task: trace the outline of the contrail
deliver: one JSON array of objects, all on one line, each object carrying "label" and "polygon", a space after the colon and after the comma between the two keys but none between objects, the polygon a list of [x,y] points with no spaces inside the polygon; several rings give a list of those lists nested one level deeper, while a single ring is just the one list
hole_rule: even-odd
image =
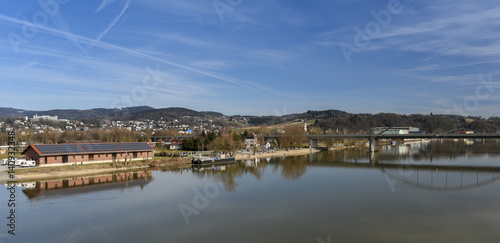
[{"label": "contrail", "polygon": [[125,13],[129,6],[131,2],[131,0],[128,0],[125,5],[120,14],[113,19],[113,20],[104,31],[100,33],[101,34],[97,37],[96,41],[100,41],[102,38],[102,37],[106,35],[110,30],[118,21],[124,13]]},{"label": "contrail", "polygon": [[1,14],[0,15],[0,20],[2,20],[22,25],[28,25],[32,27],[44,30],[56,35],[64,37],[70,37],[74,39],[80,43],[93,45],[98,46],[104,49],[112,49],[131,54],[137,56],[164,63],[197,73],[223,81],[236,85],[255,90],[259,89],[250,84],[243,82],[237,82],[230,79],[226,78],[206,72],[187,66],[170,61],[160,58],[149,55],[144,53],[119,46],[100,41],[98,41],[82,36],[71,33],[69,33],[55,29],[44,26],[37,26],[28,22],[25,22],[19,19],[14,18]]},{"label": "contrail", "polygon": [[110,4],[114,2],[116,0],[103,0],[103,1],[100,6],[96,9],[94,13],[96,13],[100,11]]}]

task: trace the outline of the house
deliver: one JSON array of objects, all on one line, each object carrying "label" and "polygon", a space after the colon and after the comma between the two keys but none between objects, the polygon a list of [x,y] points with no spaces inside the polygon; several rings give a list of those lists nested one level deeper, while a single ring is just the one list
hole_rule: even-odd
[{"label": "house", "polygon": [[83,143],[61,144],[31,144],[22,152],[25,156],[26,160],[34,160],[37,166],[45,166],[64,165],[70,163],[84,164],[122,161],[141,160],[151,158],[154,150],[147,142],[135,142],[131,143]]},{"label": "house", "polygon": [[265,151],[269,151],[269,150],[271,146],[270,142],[268,142],[263,146],[265,147],[263,147]]},{"label": "house", "polygon": [[260,147],[260,144],[258,142],[258,138],[256,134],[253,132],[246,136],[244,142],[246,150],[247,149],[252,149],[256,147]]},{"label": "house", "polygon": [[182,139],[176,139],[172,138],[174,139],[170,139],[164,142],[165,143],[164,147],[168,149],[175,150],[182,150]]}]

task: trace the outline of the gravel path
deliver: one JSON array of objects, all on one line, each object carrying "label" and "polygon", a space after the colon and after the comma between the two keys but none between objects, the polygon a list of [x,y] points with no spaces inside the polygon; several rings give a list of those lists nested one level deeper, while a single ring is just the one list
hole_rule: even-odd
[{"label": "gravel path", "polygon": [[15,181],[20,179],[17,177],[16,177],[13,179],[9,178],[9,173],[7,171],[9,170],[5,168],[1,168],[2,170],[0,172],[0,183],[4,183],[8,181]]}]

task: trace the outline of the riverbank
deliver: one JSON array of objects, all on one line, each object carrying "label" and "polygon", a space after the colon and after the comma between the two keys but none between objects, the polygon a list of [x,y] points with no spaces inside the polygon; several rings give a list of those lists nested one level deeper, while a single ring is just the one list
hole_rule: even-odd
[{"label": "riverbank", "polygon": [[253,159],[257,158],[276,157],[293,156],[304,155],[312,153],[320,152],[322,150],[311,148],[300,148],[302,149],[291,150],[285,151],[287,150],[280,150],[273,153],[274,152],[270,152],[251,154],[238,154],[235,156],[237,161],[238,160]]},{"label": "riverbank", "polygon": [[[44,167],[21,169],[17,169],[15,174],[16,178],[15,180],[20,182],[64,178],[82,176],[88,176],[106,173],[110,173],[127,170],[151,169],[156,168],[165,168],[172,169],[187,168],[191,167],[191,157],[183,157],[181,158],[167,158],[155,159],[144,161],[137,161],[126,163],[125,162],[81,165],[75,165],[48,167]],[[304,155],[319,152],[322,150],[316,149],[303,148],[289,151],[282,150],[272,153],[240,154],[236,155],[236,160],[240,160],[260,158],[273,157],[293,156]],[[2,183],[6,181],[1,178],[0,179]]]},{"label": "riverbank", "polygon": [[17,169],[15,175],[17,181],[27,181],[51,179],[95,175],[105,173],[110,173],[119,171],[130,170],[144,169],[164,167],[172,168],[173,169],[190,167],[191,163],[190,158],[169,158],[165,159],[156,159],[145,161],[136,161],[127,163],[121,162],[97,164],[60,166],[54,167],[44,167],[21,169]]}]

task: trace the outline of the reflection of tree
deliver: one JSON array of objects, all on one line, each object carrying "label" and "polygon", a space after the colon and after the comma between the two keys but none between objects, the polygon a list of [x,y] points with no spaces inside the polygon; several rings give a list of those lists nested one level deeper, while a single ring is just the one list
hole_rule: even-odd
[{"label": "reflection of tree", "polygon": [[284,178],[294,180],[299,178],[303,175],[304,175],[307,169],[307,165],[306,156],[297,156],[295,157],[288,157],[283,160],[279,162],[279,166],[282,167],[281,174]]},{"label": "reflection of tree", "polygon": [[[349,150],[325,152],[307,156],[284,157],[274,158],[269,162],[264,159],[256,163],[254,160],[244,161],[239,161],[231,165],[225,166],[225,170],[220,170],[220,165],[218,165],[216,170],[213,166],[201,171],[192,170],[199,178],[213,178],[214,180],[223,184],[225,189],[230,192],[235,191],[238,184],[238,178],[242,178],[245,174],[252,174],[256,179],[260,180],[269,166],[274,173],[280,173],[285,179],[294,180],[298,179],[304,175],[307,170],[307,166],[313,166],[317,163],[320,164],[340,162],[361,162],[366,163],[370,161],[370,153],[365,149],[349,149]],[[474,154],[489,153],[490,156],[500,156],[490,152],[494,151],[497,152],[500,145],[492,141],[475,145],[468,145],[463,142],[444,142],[435,141],[423,146],[418,152],[412,151],[404,154],[394,153],[396,154],[380,152],[379,159],[384,162],[399,161],[404,158],[410,158],[416,161],[421,160],[427,160],[453,156],[454,158]]]},{"label": "reflection of tree", "polygon": [[215,181],[223,183],[225,189],[230,192],[234,191],[237,186],[237,179],[248,173],[254,175],[259,180],[267,167],[267,163],[258,163],[253,166],[246,166],[244,162],[237,162],[234,164],[225,166],[225,170],[219,169],[225,165],[213,166],[209,166],[203,170],[192,170],[200,179],[207,178],[213,178]]},{"label": "reflection of tree", "polygon": [[225,167],[225,170],[215,169],[216,167],[209,167],[203,170],[192,170],[200,179],[209,178],[213,178],[215,181],[223,183],[225,189],[230,192],[234,191],[238,184],[236,180],[246,174],[252,174],[256,179],[260,180],[267,167],[272,164],[276,170],[281,169],[281,175],[285,178],[294,180],[299,178],[305,174],[307,165],[307,156],[298,156],[296,157],[289,157],[277,162],[257,161],[245,161],[237,162],[233,165]]}]

